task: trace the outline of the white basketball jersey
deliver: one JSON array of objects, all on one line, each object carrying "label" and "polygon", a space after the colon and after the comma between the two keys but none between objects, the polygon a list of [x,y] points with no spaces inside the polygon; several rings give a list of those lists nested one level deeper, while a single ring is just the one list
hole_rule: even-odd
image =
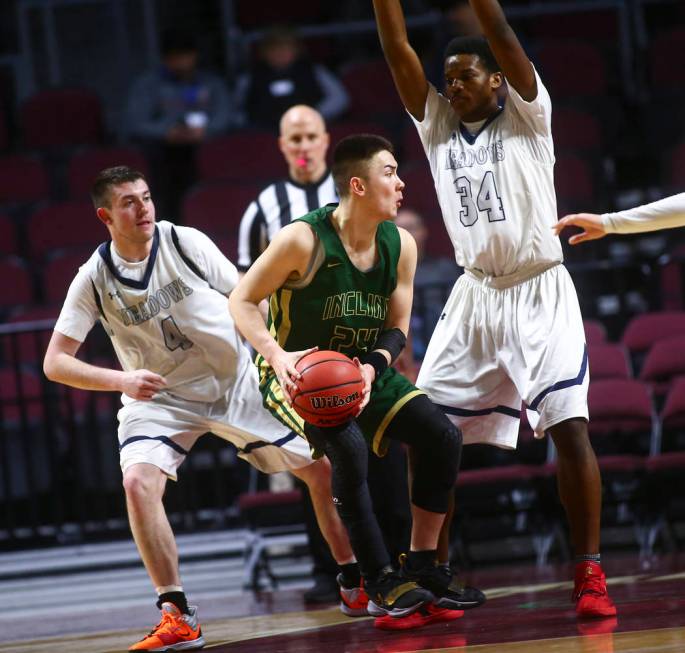
[{"label": "white basketball jersey", "polygon": [[531,102],[526,102],[511,86],[502,110],[488,119],[476,134],[470,134],[445,97],[429,86],[424,121],[414,120],[428,158],[445,224],[454,246],[457,264],[493,277],[512,274],[541,265],[563,261],[560,241],[552,232],[552,225],[558,222],[553,177],[554,156],[551,132],[551,102],[547,91],[536,73],[538,96]]},{"label": "white basketball jersey", "polygon": [[225,395],[232,385],[238,370],[250,364],[248,351],[241,343],[228,309],[227,295],[237,284],[237,269],[220,252],[208,237],[196,230],[161,221],[157,224],[151,252],[147,259],[139,263],[129,263],[118,257],[111,242],[103,243],[80,269],[70,288],[55,328],[59,332],[82,342],[98,317],[111,339],[122,368],[127,371],[144,368],[164,376],[168,384],[165,390],[186,400],[212,402]]}]

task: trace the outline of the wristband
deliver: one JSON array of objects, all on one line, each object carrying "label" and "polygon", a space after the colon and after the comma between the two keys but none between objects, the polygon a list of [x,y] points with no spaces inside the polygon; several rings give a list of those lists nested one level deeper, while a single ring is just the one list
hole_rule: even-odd
[{"label": "wristband", "polygon": [[385,356],[378,351],[371,351],[359,356],[360,363],[371,365],[375,371],[375,379],[378,379],[388,367],[388,362]]}]

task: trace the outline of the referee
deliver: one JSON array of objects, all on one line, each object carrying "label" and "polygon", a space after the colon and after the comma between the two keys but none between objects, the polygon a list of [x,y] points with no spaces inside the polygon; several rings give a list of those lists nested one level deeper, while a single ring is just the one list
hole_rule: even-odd
[{"label": "referee", "polygon": [[250,203],[241,220],[238,247],[238,271],[245,272],[265,249],[275,234],[292,220],[338,199],[332,177],[326,163],[326,154],[329,144],[329,136],[322,116],[312,107],[297,104],[284,113],[280,121],[279,147],[288,165],[288,177],[271,184],[262,190],[254,201]]}]

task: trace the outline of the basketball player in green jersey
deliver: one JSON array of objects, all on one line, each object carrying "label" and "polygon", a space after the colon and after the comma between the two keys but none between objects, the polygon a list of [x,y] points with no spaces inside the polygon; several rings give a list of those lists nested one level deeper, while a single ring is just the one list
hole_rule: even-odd
[{"label": "basketball player in green jersey", "polygon": [[[334,150],[332,172],[341,201],[310,213],[284,227],[248,271],[230,297],[229,305],[238,327],[256,349],[264,404],[283,422],[306,437],[317,455],[325,454],[331,460],[333,497],[351,540],[369,598],[368,610],[371,615],[407,618],[414,626],[455,617],[448,612],[478,606],[486,599],[479,590],[457,586],[449,569],[435,565],[438,536],[456,479],[461,449],[461,433],[429,399],[391,366],[405,344],[409,322],[417,254],[414,239],[392,222],[402,201],[403,183],[399,177],[391,143],[375,135],[358,135],[343,139]],[[320,428],[304,422],[289,405],[298,373],[294,365],[301,356],[316,348],[341,351],[357,361],[365,382],[364,398],[357,418],[336,428]],[[403,559],[400,574],[393,571],[368,494],[366,446],[382,456],[388,439],[397,439],[412,448],[414,467],[411,490],[413,526],[409,553]],[[257,305],[268,296],[270,301],[268,326],[262,319]]]}]

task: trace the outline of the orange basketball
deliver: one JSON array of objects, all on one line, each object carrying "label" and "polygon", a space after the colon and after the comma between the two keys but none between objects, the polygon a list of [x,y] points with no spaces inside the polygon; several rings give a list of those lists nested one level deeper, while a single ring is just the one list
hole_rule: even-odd
[{"label": "orange basketball", "polygon": [[296,367],[303,377],[296,381],[297,388],[292,394],[292,405],[296,412],[306,421],[316,426],[325,427],[335,426],[343,423],[354,416],[362,399],[363,381],[359,368],[350,358],[338,352],[325,350],[314,352],[303,357],[297,362]]}]

